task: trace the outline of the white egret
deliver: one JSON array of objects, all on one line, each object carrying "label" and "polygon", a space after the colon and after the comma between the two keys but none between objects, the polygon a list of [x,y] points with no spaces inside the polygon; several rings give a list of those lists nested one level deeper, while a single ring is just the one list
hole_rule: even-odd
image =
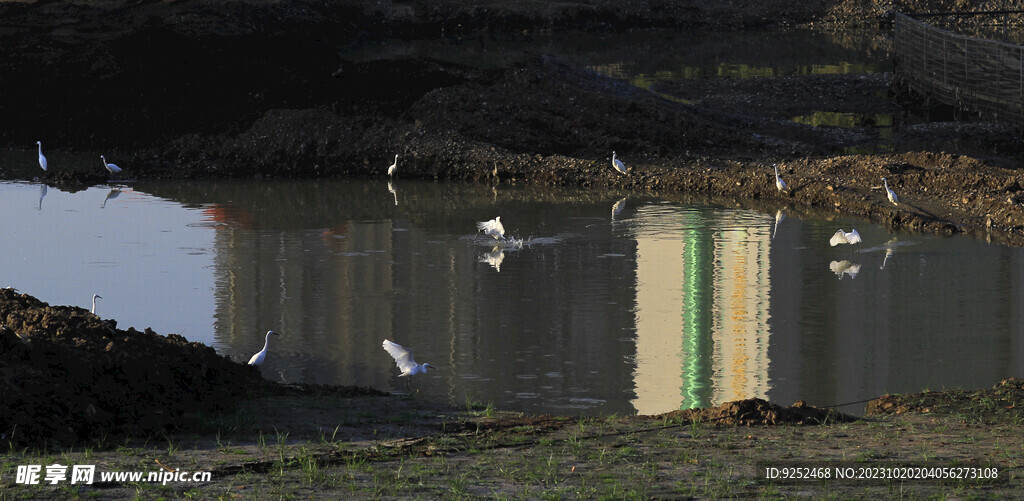
[{"label": "white egret", "polygon": [[844,232],[841,228],[830,238],[830,245],[835,246],[841,244],[854,244],[861,243],[862,239],[857,230],[853,229],[849,232]]},{"label": "white egret", "polygon": [[617,152],[613,151],[612,164],[613,168],[624,175],[628,175],[628,170],[625,166],[622,161],[621,161],[616,158],[616,153]]},{"label": "white egret", "polygon": [[387,175],[392,176],[396,170],[397,168],[397,164],[398,156],[396,153],[394,163],[388,167],[387,171]]},{"label": "white egret", "polygon": [[777,189],[781,192],[787,191],[787,186],[785,182],[780,178],[778,171],[777,164],[773,164],[775,172],[775,182]]},{"label": "white egret", "polygon": [[46,158],[43,154],[41,150],[41,141],[37,141],[38,149],[38,160],[40,167],[41,165],[42,170],[47,171],[48,164]]},{"label": "white egret", "polygon": [[121,173],[122,169],[116,165],[111,163],[106,163],[105,156],[101,155],[101,160],[105,168],[108,170],[110,174],[116,174]]},{"label": "white egret", "polygon": [[500,221],[500,216],[499,216],[491,220],[483,222],[477,222],[477,227],[479,231],[483,231],[487,235],[489,235],[496,239],[504,238],[505,229],[504,228]]},{"label": "white egret", "polygon": [[95,314],[96,308],[96,300],[98,299],[102,299],[102,296],[98,295],[99,294],[94,294],[92,297],[92,304],[91,313]]},{"label": "white egret", "polygon": [[266,335],[265,344],[262,350],[251,357],[247,365],[260,366],[264,361],[268,349],[269,339],[270,335],[280,335],[274,331],[269,330]]},{"label": "white egret", "polygon": [[885,190],[886,191],[888,200],[894,205],[898,205],[898,198],[894,191],[888,187],[886,178],[882,177],[883,182]]},{"label": "white egret", "polygon": [[413,358],[412,351],[385,338],[381,346],[393,357],[398,368],[402,371],[399,377],[411,376],[427,372],[427,369],[435,369],[429,363],[417,364]]},{"label": "white egret", "polygon": [[850,276],[850,278],[856,278],[856,275],[860,272],[861,264],[857,263],[853,263],[847,260],[841,261],[832,261],[830,264],[830,270],[838,276],[840,280],[842,279],[844,274]]}]

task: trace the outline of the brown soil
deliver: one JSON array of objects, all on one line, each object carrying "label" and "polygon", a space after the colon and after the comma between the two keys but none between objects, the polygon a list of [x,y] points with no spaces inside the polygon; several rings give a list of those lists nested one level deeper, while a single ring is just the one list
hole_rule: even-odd
[{"label": "brown soil", "polygon": [[99,437],[152,436],[190,426],[200,416],[233,409],[240,399],[267,394],[324,394],[346,397],[381,393],[369,389],[306,387],[282,388],[263,379],[257,369],[230,360],[201,343],[191,342],[176,334],[159,335],[151,330],[116,329],[116,321],[99,317],[81,308],[49,305],[12,289],[0,289],[0,394],[4,395],[5,405],[0,408],[0,435],[6,445],[69,445]]},{"label": "brown soil", "polygon": [[[340,60],[334,47],[355,42],[431,36],[463,36],[536,30],[612,31],[671,26],[676,29],[721,30],[755,27],[884,25],[889,10],[922,11],[964,8],[963,2],[889,2],[862,0],[798,2],[605,2],[485,5],[457,1],[368,5],[352,2],[192,2],[126,4],[115,1],[0,3],[0,70],[4,76],[0,107],[5,117],[18,117],[18,125],[0,129],[0,141],[21,147],[43,137],[45,146],[56,149],[102,148],[134,177],[263,177],[378,176],[396,152],[401,156],[399,176],[508,183],[625,188],[663,194],[686,191],[860,216],[899,229],[943,233],[964,232],[1013,245],[1024,245],[1016,129],[992,124],[931,123],[897,128],[889,153],[879,153],[878,131],[870,121],[850,127],[817,127],[792,120],[820,109],[857,112],[869,116],[897,111],[887,74],[691,80],[647,90],[568,64],[556,56],[525,54],[502,67],[473,67],[421,57],[357,61]],[[55,186],[84,186],[106,178],[92,174],[76,181],[56,167],[45,178]],[[949,145],[965,143],[1002,156],[947,153]],[[622,177],[609,168],[612,149],[630,166],[631,176]],[[776,193],[770,166],[777,163],[792,191]],[[892,207],[879,186],[884,175],[904,203]],[[38,170],[10,170],[6,177],[34,177]],[[976,9],[1001,7],[991,2],[969,2]],[[44,96],[65,96],[59,108]]]}]

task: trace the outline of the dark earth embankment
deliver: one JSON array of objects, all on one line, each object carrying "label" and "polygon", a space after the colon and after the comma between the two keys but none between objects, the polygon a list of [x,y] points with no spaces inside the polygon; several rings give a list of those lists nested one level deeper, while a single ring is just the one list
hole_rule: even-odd
[{"label": "dark earth embankment", "polygon": [[[785,119],[808,107],[889,112],[901,107],[889,93],[888,74],[696,80],[644,90],[543,53],[527,53],[497,66],[470,66],[413,55],[346,61],[338,47],[443,37],[484,37],[569,30],[609,33],[643,29],[698,30],[783,29],[798,26],[835,30],[882,27],[879,44],[884,46],[888,12],[1003,8],[998,2],[907,1],[723,2],[668,1],[483,4],[457,1],[429,2],[195,2],[0,2],[0,114],[9,124],[0,128],[0,143],[26,153],[26,166],[6,166],[0,177],[37,177],[30,152],[37,139],[52,150],[104,151],[133,177],[298,177],[379,175],[397,152],[404,177],[631,188],[652,191],[701,191],[740,200],[771,200],[794,206],[844,212],[898,228],[945,233],[964,231],[1014,245],[1024,244],[1024,213],[1018,200],[1017,130],[1011,128],[948,123],[896,128],[892,153],[870,154],[879,137],[869,124],[859,128],[816,127]],[[969,156],[943,152],[948,144],[969,135],[1003,156]],[[770,166],[777,162],[794,190],[783,195],[774,191]],[[906,203],[897,208],[887,203],[878,182],[885,175]],[[630,177],[620,177],[609,168],[612,149],[633,169]]]},{"label": "dark earth embankment", "polygon": [[204,416],[232,410],[239,401],[256,396],[279,394],[304,394],[327,391],[336,396],[381,395],[372,389],[338,387],[331,390],[309,386],[284,388],[263,379],[257,369],[217,354],[214,349],[175,334],[159,335],[151,330],[117,329],[115,320],[103,319],[79,307],[49,305],[12,289],[0,288],[0,394],[4,395],[4,404],[0,409],[0,442],[6,446],[32,445],[37,446],[70,445],[127,436],[154,436],[192,427]]}]

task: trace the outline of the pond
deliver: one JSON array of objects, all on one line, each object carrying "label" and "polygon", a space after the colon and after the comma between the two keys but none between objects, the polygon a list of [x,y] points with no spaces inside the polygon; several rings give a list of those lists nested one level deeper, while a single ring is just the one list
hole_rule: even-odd
[{"label": "pond", "polygon": [[[854,402],[887,393],[988,386],[1006,376],[1024,376],[1024,251],[970,239],[887,233],[883,228],[854,220],[802,218],[784,211],[735,209],[712,204],[596,191],[540,189],[398,180],[393,181],[143,182],[66,192],[33,183],[0,182],[1,283],[49,302],[87,307],[98,292],[97,313],[126,327],[180,333],[242,363],[262,347],[266,330],[277,330],[261,373],[274,381],[360,385],[405,392],[404,382],[380,342],[387,337],[414,350],[416,359],[438,367],[415,381],[418,397],[463,405],[469,399],[505,409],[564,414],[649,414],[757,396],[789,405],[800,398],[815,406]],[[474,224],[499,215],[514,243],[504,244],[477,232]],[[855,227],[864,239],[859,247],[828,245],[833,232]]]}]

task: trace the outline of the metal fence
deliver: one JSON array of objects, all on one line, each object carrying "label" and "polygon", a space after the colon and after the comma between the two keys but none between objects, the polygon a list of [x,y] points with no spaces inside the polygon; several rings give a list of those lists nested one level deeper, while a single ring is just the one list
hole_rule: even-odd
[{"label": "metal fence", "polygon": [[894,21],[894,43],[895,61],[894,80],[897,85],[939,102],[989,118],[1024,125],[1024,46],[962,35],[936,27],[902,14],[896,14]]}]

